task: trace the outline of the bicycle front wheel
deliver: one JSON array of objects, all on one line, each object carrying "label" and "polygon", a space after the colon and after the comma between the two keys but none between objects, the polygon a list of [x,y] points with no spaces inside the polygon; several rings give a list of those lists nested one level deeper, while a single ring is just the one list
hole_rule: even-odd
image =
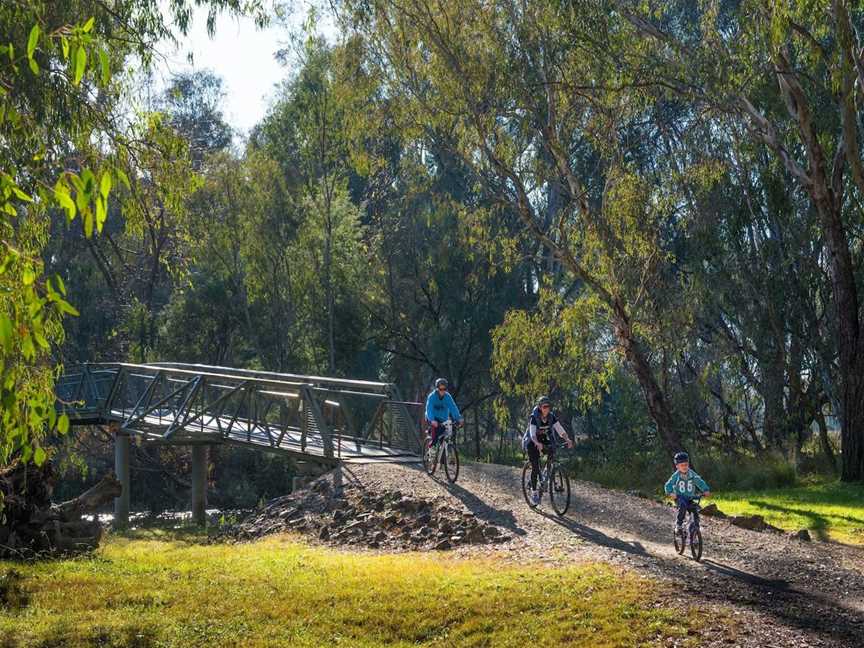
[{"label": "bicycle front wheel", "polygon": [[549,495],[554,509],[559,516],[565,515],[570,506],[570,483],[569,478],[558,466],[554,466],[549,481]]},{"label": "bicycle front wheel", "polygon": [[703,546],[701,531],[702,530],[696,529],[690,533],[690,549],[693,560],[700,561],[702,556]]},{"label": "bicycle front wheel", "polygon": [[685,542],[684,531],[682,530],[675,529],[674,534],[674,544],[676,551],[679,555],[683,554],[686,545]]},{"label": "bicycle front wheel", "polygon": [[437,468],[439,448],[431,446],[431,440],[428,445],[424,448],[423,457],[423,464],[426,471],[430,476],[434,476]]},{"label": "bicycle front wheel", "polygon": [[530,461],[526,461],[523,468],[522,475],[522,490],[524,498],[529,507],[534,508],[536,507],[531,497],[531,488],[530,479],[532,468]]},{"label": "bicycle front wheel", "polygon": [[459,463],[459,458],[458,451],[455,445],[451,443],[447,443],[444,449],[444,466],[446,477],[451,483],[455,483],[458,478],[460,464]]}]

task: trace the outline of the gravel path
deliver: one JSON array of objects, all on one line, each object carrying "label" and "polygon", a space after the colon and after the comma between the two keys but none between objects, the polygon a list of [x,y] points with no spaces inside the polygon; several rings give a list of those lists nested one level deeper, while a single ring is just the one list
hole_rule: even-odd
[{"label": "gravel path", "polygon": [[562,556],[575,561],[596,560],[613,563],[671,584],[667,600],[682,607],[704,607],[707,627],[713,614],[733,619],[732,630],[707,631],[698,645],[781,646],[785,648],[820,646],[864,648],[864,549],[837,544],[804,542],[784,535],[754,532],[734,527],[726,521],[702,517],[704,552],[701,564],[676,554],[672,545],[673,509],[653,501],[609,490],[587,482],[573,482],[571,508],[564,518],[554,515],[546,501],[538,510],[530,510],[521,494],[521,469],[489,464],[465,464],[455,485],[428,477],[419,466],[387,464],[342,466],[341,479],[360,482],[368,488],[398,489],[419,497],[445,498],[472,511],[478,518],[501,527],[514,536],[512,541],[501,545],[460,548],[456,554],[494,553],[506,559],[557,559]]}]

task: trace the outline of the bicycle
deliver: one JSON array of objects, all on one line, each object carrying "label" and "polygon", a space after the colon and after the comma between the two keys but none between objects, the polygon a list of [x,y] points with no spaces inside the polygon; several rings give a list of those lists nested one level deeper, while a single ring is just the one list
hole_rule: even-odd
[{"label": "bicycle", "polygon": [[677,507],[676,510],[676,526],[674,532],[674,545],[676,550],[679,555],[683,555],[685,549],[689,543],[692,558],[698,562],[702,558],[703,544],[699,521],[700,502],[702,498],[698,498],[691,499],[686,508],[685,522],[679,530],[677,523]]},{"label": "bicycle", "polygon": [[[547,459],[541,470],[538,480],[538,492],[542,501],[543,492],[547,490],[554,510],[560,516],[565,515],[570,506],[570,479],[558,464],[556,448],[554,445],[551,453],[546,453]],[[530,508],[536,508],[540,503],[535,504],[531,498],[530,477],[532,468],[530,460],[525,462],[522,473],[522,487],[523,495]]]},{"label": "bicycle", "polygon": [[431,435],[423,455],[423,462],[425,470],[430,476],[434,476],[439,463],[444,466],[445,475],[450,483],[455,483],[458,478],[460,464],[458,451],[456,447],[453,432],[455,425],[453,421],[449,419],[439,425],[444,428],[439,434],[436,446],[431,445]]}]

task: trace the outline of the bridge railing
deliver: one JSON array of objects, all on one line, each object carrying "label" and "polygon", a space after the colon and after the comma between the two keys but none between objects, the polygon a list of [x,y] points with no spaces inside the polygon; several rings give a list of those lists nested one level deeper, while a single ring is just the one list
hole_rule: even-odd
[{"label": "bridge railing", "polygon": [[170,363],[139,365],[118,363],[114,364],[91,364],[70,368],[57,383],[58,404],[74,422],[116,421],[122,431],[139,435],[148,441],[175,444],[206,442],[236,443],[334,459],[367,454],[375,444],[374,426],[370,425],[381,408],[390,412],[386,445],[378,434],[378,454],[418,454],[420,446],[415,423],[398,398],[398,392],[393,384],[342,379]]}]

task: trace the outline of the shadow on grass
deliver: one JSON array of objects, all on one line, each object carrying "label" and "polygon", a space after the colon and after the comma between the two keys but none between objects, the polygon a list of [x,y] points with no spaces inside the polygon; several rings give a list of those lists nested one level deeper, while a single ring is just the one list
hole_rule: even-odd
[{"label": "shadow on grass", "polygon": [[161,524],[155,523],[133,528],[114,530],[109,532],[111,536],[132,540],[153,540],[167,542],[176,542],[191,545],[203,545],[211,542],[213,532],[218,530],[219,526],[204,528],[191,525],[187,526],[177,526],[167,521]]},{"label": "shadow on grass", "polygon": [[835,515],[825,516],[807,509],[783,506],[762,500],[748,500],[748,504],[770,511],[801,516],[809,520],[808,528],[813,531],[819,540],[825,542],[831,541],[827,531],[830,526],[829,517],[859,524],[864,528],[864,519],[845,515]]}]

